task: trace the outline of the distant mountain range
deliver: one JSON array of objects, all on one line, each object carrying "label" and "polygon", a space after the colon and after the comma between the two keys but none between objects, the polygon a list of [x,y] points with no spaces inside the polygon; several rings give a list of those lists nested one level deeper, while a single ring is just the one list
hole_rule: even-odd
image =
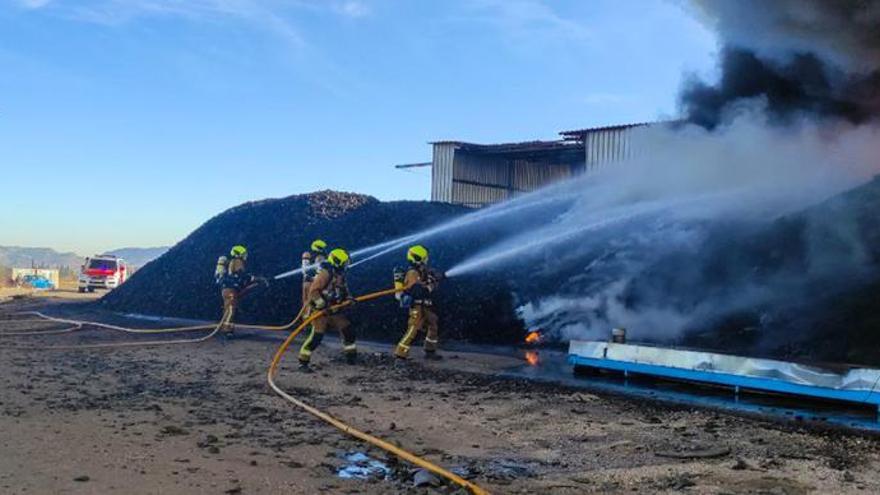
[{"label": "distant mountain range", "polygon": [[[71,252],[59,252],[49,248],[38,248],[11,246],[0,246],[0,265],[8,267],[29,267],[33,266],[57,268],[62,267],[78,268],[83,262],[84,256]],[[153,247],[149,248],[122,248],[105,253],[124,258],[130,265],[142,266],[165,253],[169,247]]]},{"label": "distant mountain range", "polygon": [[166,246],[156,247],[143,248],[133,247],[117,249],[109,252],[106,254],[111,254],[124,259],[131,265],[140,267],[164,254],[170,248]]},{"label": "distant mountain range", "polygon": [[33,265],[39,267],[50,267],[54,268],[63,267],[77,267],[82,264],[83,258],[78,254],[71,252],[66,252],[62,253],[50,248],[36,248],[12,246],[0,246],[0,265],[9,267],[22,268],[30,267]]}]

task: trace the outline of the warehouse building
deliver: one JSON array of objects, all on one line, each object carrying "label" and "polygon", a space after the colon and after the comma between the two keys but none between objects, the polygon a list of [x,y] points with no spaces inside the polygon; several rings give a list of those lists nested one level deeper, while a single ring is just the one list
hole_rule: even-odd
[{"label": "warehouse building", "polygon": [[427,166],[432,167],[431,200],[477,207],[506,200],[520,193],[527,192],[556,181],[591,171],[600,166],[622,160],[632,155],[636,147],[633,142],[634,129],[650,125],[644,123],[592,128],[560,132],[561,139],[552,141],[537,141],[501,144],[479,144],[457,141],[443,141],[433,142],[433,157],[430,163],[403,165],[398,167]]}]

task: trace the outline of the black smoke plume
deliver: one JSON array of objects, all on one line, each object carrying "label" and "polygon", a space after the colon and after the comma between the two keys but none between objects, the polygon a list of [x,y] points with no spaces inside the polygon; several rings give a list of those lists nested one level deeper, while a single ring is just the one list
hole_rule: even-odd
[{"label": "black smoke plume", "polygon": [[880,114],[880,0],[776,0],[767,2],[754,0],[694,0],[693,4],[700,17],[718,33],[721,44],[719,81],[713,85],[694,78],[686,83],[681,94],[681,106],[687,121],[711,129],[733,118],[742,105],[762,105],[770,123],[785,124],[803,116],[818,118],[839,118],[854,124],[862,124]]}]

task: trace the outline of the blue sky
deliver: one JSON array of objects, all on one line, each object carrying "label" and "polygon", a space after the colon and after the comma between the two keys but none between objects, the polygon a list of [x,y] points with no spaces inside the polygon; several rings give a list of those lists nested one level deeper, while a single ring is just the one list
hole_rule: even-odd
[{"label": "blue sky", "polygon": [[717,48],[714,36],[673,0],[559,1],[519,0],[418,1],[390,0],[9,0],[0,5],[0,154],[3,206],[0,210],[0,245],[47,246],[86,254],[116,247],[173,244],[213,215],[241,202],[330,188],[371,194],[383,200],[428,198],[430,170],[398,171],[392,164],[430,160],[428,141],[442,139],[493,142],[556,138],[558,130],[667,118],[676,114],[676,92],[687,72],[712,76]]}]

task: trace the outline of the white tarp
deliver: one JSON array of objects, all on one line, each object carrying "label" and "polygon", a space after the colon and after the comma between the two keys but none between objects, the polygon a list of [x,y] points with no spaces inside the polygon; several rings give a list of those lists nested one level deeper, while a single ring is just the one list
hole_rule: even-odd
[{"label": "white tarp", "polygon": [[604,359],[697,371],[722,373],[757,378],[774,379],[796,384],[836,389],[857,391],[861,390],[872,391],[880,381],[880,370],[867,368],[855,368],[839,371],[790,362],[697,351],[681,350],[651,346],[575,340],[570,342],[569,353],[583,358]]}]

